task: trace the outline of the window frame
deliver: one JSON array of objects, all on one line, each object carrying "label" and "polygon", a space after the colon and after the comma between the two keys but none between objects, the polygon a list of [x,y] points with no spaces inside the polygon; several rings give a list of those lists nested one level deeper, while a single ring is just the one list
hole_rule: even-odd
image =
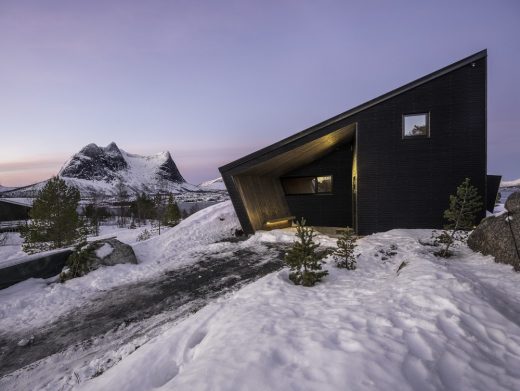
[{"label": "window frame", "polygon": [[[334,175],[330,174],[323,175],[304,175],[296,176],[280,177],[282,187],[285,196],[304,196],[327,195],[332,195],[334,187]],[[315,180],[314,192],[310,193],[288,193],[284,185],[283,181],[290,179],[300,179],[302,178],[310,178]],[[318,177],[330,177],[331,186],[331,192],[318,192]]]},{"label": "window frame", "polygon": [[[427,112],[414,112],[403,114],[402,115],[402,140],[424,139],[429,139],[431,135],[431,119],[430,121],[431,114],[428,110]],[[425,115],[426,117],[427,133],[426,135],[406,135],[405,132],[405,118],[407,117],[418,116],[422,116],[420,115]]]}]

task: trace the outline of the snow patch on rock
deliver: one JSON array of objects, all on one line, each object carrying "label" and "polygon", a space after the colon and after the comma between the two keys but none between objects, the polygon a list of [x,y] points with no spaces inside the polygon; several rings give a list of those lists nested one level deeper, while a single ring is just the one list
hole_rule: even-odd
[{"label": "snow patch on rock", "polygon": [[95,253],[96,257],[103,259],[109,255],[113,253],[114,249],[109,243],[104,243],[101,247],[96,250]]}]

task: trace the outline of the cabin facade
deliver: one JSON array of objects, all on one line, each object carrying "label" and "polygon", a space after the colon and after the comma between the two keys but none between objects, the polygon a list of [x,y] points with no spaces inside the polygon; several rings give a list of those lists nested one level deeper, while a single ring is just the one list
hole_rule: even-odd
[{"label": "cabin facade", "polygon": [[0,198],[0,222],[10,221],[27,220],[29,219],[29,212],[32,207],[32,199],[22,198]]},{"label": "cabin facade", "polygon": [[487,52],[484,50],[267,147],[219,168],[243,229],[246,233],[287,225],[292,217],[304,217],[308,225],[324,227],[353,227],[358,233],[363,235],[395,228],[440,228],[443,224],[443,211],[448,207],[449,197],[467,176],[477,188],[485,202],[487,197],[486,104]]}]

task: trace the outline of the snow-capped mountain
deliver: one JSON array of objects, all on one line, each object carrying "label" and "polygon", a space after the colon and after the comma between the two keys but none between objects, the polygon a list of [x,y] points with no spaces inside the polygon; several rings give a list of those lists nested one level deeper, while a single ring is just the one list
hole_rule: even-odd
[{"label": "snow-capped mountain", "polygon": [[57,174],[71,184],[77,187],[83,192],[89,192],[95,190],[114,195],[116,185],[121,181],[130,192],[138,193],[143,191],[147,192],[159,190],[165,190],[177,193],[184,191],[198,191],[197,187],[186,182],[179,171],[169,152],[162,152],[149,156],[143,156],[129,153],[118,148],[113,142],[104,148],[92,143],[86,146],[68,160]]},{"label": "snow-capped mountain", "polygon": [[[186,182],[168,151],[162,152],[149,156],[143,156],[129,153],[119,148],[113,141],[107,147],[101,147],[93,143],[86,146],[68,160],[59,171],[58,176],[65,180],[68,185],[72,185],[78,188],[83,197],[87,197],[94,192],[98,192],[108,195],[116,195],[116,185],[122,183],[131,196],[141,192],[152,193],[158,191],[167,191],[187,196],[182,198],[205,201],[209,196],[212,200],[216,189],[198,187]],[[3,196],[16,197],[35,197],[38,190],[42,188],[47,181],[43,181],[32,185],[14,189],[7,192],[2,192]],[[216,199],[224,198],[220,193]]]},{"label": "snow-capped mountain", "polygon": [[203,189],[212,190],[218,190],[225,191],[226,187],[223,181],[222,177],[220,177],[215,179],[203,182],[204,183],[199,184],[199,188]]}]

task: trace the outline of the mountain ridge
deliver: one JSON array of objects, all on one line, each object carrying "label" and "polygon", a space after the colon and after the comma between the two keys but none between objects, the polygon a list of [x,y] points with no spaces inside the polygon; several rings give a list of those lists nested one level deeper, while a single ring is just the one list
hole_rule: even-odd
[{"label": "mountain ridge", "polygon": [[[170,192],[176,194],[197,193],[222,193],[215,189],[201,187],[188,183],[181,174],[169,151],[165,151],[146,156],[131,153],[119,148],[115,142],[112,142],[105,147],[92,143],[86,145],[68,159],[62,166],[57,175],[71,185],[78,188],[83,198],[88,197],[95,193],[101,193],[112,197],[117,193],[116,186],[122,182],[130,196],[134,196],[140,193]],[[48,182],[46,180],[31,185],[25,186],[2,192],[2,196],[7,197],[13,196],[18,197],[22,196],[33,197]]]}]

